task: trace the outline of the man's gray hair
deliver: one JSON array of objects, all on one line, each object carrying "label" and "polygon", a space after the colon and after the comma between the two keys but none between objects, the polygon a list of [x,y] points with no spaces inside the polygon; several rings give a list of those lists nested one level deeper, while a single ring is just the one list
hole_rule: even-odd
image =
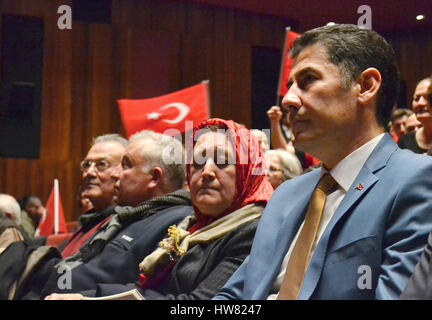
[{"label": "man's gray hair", "polygon": [[279,158],[282,166],[284,179],[285,180],[291,179],[301,174],[303,170],[300,162],[296,155],[285,150],[281,149],[273,149],[265,152],[265,159],[267,163],[270,156],[275,155]]},{"label": "man's gray hair", "polygon": [[176,139],[168,135],[163,134],[148,130],[143,130],[132,135],[129,139],[129,143],[139,140],[144,139],[148,140],[148,142],[142,150],[142,155],[146,163],[145,168],[148,170],[156,166],[161,167],[166,175],[166,182],[169,182],[173,187],[182,188],[185,180],[185,175],[184,152],[183,145]]},{"label": "man's gray hair", "polygon": [[91,146],[92,147],[97,144],[99,143],[106,142],[117,142],[121,144],[125,149],[128,145],[128,140],[116,133],[112,133],[110,134],[106,134],[95,137],[92,141]]},{"label": "man's gray hair", "polygon": [[6,213],[10,213],[14,216],[15,222],[16,224],[20,225],[21,221],[21,210],[19,205],[17,201],[14,197],[7,194],[0,193],[0,216],[6,217]]}]

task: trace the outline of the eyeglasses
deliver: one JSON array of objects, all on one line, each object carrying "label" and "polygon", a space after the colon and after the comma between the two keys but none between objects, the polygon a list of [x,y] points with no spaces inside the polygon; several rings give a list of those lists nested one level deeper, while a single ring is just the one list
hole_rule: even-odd
[{"label": "eyeglasses", "polygon": [[110,167],[111,167],[111,164],[105,160],[101,159],[102,160],[91,161],[93,160],[84,159],[80,164],[81,171],[84,172],[86,171],[94,164],[96,168],[99,172],[101,172],[105,170]]}]

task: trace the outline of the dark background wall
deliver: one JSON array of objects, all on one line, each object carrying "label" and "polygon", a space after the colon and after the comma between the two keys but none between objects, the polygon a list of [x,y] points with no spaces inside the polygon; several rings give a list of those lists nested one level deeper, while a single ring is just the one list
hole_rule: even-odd
[{"label": "dark background wall", "polygon": [[[117,98],[145,98],[167,93],[210,79],[211,111],[212,116],[232,119],[251,127],[262,127],[262,120],[266,119],[265,110],[275,102],[276,88],[261,79],[269,79],[277,84],[277,71],[273,78],[266,70],[270,68],[278,70],[285,26],[291,26],[292,30],[302,32],[300,22],[283,18],[185,1],[161,0],[111,0],[107,6],[100,0],[102,7],[94,17],[81,16],[75,12],[72,30],[60,30],[57,26],[58,14],[57,9],[60,5],[69,4],[74,11],[84,1],[60,0],[0,0],[0,19],[5,15],[16,15],[42,18],[43,25],[43,48],[40,108],[40,142],[39,157],[34,159],[0,156],[0,192],[11,194],[19,198],[28,193],[36,194],[45,202],[52,187],[54,177],[58,178],[65,214],[68,221],[76,219],[79,215],[76,196],[80,180],[79,163],[85,155],[93,136],[113,132],[124,133],[116,103]],[[397,52],[402,74],[407,90],[407,101],[411,96],[416,81],[432,72],[431,48],[432,44],[432,34],[426,30],[405,31],[388,34]],[[15,139],[12,135],[5,139]],[[2,84],[7,79],[0,79]]]}]

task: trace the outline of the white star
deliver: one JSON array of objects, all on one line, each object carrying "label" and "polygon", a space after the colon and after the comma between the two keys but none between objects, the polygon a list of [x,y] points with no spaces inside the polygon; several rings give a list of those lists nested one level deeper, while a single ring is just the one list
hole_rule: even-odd
[{"label": "white star", "polygon": [[147,119],[151,119],[158,120],[161,114],[157,112],[153,112],[148,114],[147,115]]}]

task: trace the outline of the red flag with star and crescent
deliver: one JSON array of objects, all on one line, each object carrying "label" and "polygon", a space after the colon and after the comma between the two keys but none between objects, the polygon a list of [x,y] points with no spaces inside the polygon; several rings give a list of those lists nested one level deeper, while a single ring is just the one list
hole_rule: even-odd
[{"label": "red flag with star and crescent", "polygon": [[145,99],[121,99],[117,100],[120,113],[126,136],[129,137],[133,134],[144,129],[167,134],[174,135],[178,132],[184,132],[189,130],[204,120],[208,119],[210,110],[208,80],[201,83],[166,95]]}]

